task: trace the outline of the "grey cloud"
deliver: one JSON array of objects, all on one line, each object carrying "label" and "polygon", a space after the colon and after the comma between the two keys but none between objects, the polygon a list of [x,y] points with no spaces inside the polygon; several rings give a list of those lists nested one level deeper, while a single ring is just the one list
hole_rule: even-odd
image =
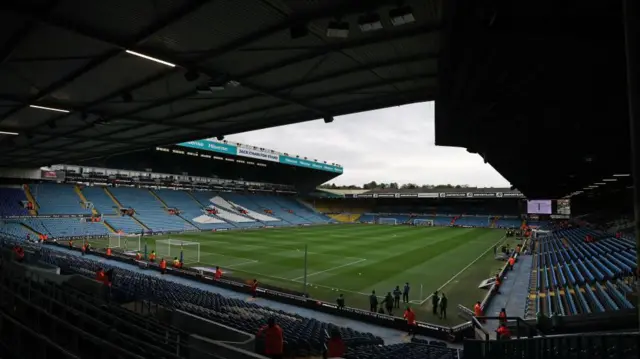
[{"label": "grey cloud", "polygon": [[508,182],[479,156],[468,153],[465,149],[435,146],[434,104],[430,102],[410,105],[338,117],[330,124],[326,124],[321,120],[249,132],[228,136],[227,140],[253,145],[334,163],[340,163],[344,168],[344,174],[332,181],[338,184],[361,184],[371,181],[428,184],[467,184],[473,186],[509,186]]}]

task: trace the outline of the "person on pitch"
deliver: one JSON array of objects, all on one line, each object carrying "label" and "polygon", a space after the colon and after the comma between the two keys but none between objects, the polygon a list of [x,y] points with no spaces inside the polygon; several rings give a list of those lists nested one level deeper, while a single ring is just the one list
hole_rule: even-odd
[{"label": "person on pitch", "polygon": [[394,302],[394,308],[400,308],[400,298],[402,294],[401,290],[400,290],[399,286],[395,286],[397,287],[393,290]]},{"label": "person on pitch", "polygon": [[369,297],[370,303],[370,311],[376,313],[377,311],[378,303],[378,299],[376,295],[375,291],[374,289]]},{"label": "person on pitch", "polygon": [[406,282],[404,287],[403,294],[403,303],[408,303],[409,301],[409,297],[410,287],[409,282]]}]

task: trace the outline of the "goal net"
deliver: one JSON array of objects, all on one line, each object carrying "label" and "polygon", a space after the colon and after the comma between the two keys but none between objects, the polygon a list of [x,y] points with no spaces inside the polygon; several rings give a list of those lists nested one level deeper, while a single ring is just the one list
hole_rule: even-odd
[{"label": "goal net", "polygon": [[395,218],[379,218],[378,223],[381,224],[392,225],[396,225],[397,223],[397,219]]},{"label": "goal net", "polygon": [[429,219],[415,219],[413,223],[414,223],[415,226],[432,226],[434,225],[434,221]]},{"label": "goal net", "polygon": [[130,251],[141,251],[140,234],[128,234],[130,235],[114,233],[109,233],[108,242],[108,247],[112,249],[117,249],[121,250],[125,252]]},{"label": "goal net", "polygon": [[174,239],[156,240],[156,253],[161,258],[166,258],[170,259],[177,258],[182,260],[183,264],[192,264],[200,262],[200,243]]}]

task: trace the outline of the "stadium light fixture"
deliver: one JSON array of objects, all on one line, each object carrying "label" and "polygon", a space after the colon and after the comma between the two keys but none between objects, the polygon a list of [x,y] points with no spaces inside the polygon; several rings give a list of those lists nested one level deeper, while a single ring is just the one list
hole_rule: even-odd
[{"label": "stadium light fixture", "polygon": [[631,175],[629,174],[614,174],[613,177],[628,177]]},{"label": "stadium light fixture", "polygon": [[174,68],[176,65],[172,63],[165,61],[146,55],[136,52],[130,50],[126,50],[126,53],[143,58],[152,61]]},{"label": "stadium light fixture", "polygon": [[618,180],[615,178],[607,178],[609,179],[604,179],[601,181],[606,182],[614,182]]},{"label": "stadium light fixture", "polygon": [[326,32],[326,36],[332,38],[347,38],[349,35],[349,23],[337,21],[333,21],[328,24]]},{"label": "stadium light fixture", "polygon": [[415,22],[415,18],[412,11],[412,7],[407,6],[395,9],[389,11],[389,17],[391,22],[393,26],[399,26]]},{"label": "stadium light fixture", "polygon": [[360,17],[358,23],[360,28],[362,32],[369,32],[379,30],[383,28],[382,23],[378,14],[367,14],[369,15],[364,15]]},{"label": "stadium light fixture", "polygon": [[46,110],[51,111],[57,112],[68,113],[71,111],[63,109],[49,107],[34,105],[30,105],[29,107],[36,109]]},{"label": "stadium light fixture", "polygon": [[8,135],[15,136],[19,135],[18,133],[14,132],[4,131],[0,131],[0,135]]}]

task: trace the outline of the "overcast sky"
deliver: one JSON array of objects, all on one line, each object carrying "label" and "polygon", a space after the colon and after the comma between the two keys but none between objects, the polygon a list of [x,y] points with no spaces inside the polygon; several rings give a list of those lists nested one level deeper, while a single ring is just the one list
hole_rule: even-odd
[{"label": "overcast sky", "polygon": [[252,145],[338,164],[344,166],[344,173],[330,182],[340,185],[361,185],[370,181],[427,184],[456,184],[484,187],[509,187],[509,183],[492,167],[484,162],[479,155],[469,153],[464,149],[459,148],[435,146],[434,103],[429,102],[349,115],[335,118],[333,123],[327,124],[320,120],[227,136],[228,141]]}]

